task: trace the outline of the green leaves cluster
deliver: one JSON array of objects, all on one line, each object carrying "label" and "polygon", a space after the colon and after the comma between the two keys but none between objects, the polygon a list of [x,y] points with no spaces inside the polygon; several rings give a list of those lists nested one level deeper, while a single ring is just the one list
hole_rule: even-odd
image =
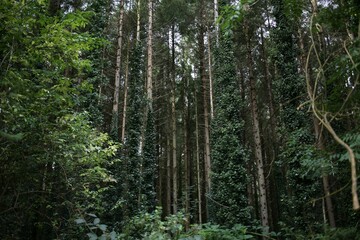
[{"label": "green leaves cluster", "polygon": [[215,76],[214,83],[215,101],[214,103],[216,114],[212,122],[211,154],[212,158],[212,182],[211,197],[212,201],[210,200],[212,220],[216,223],[220,223],[229,226],[241,222],[245,223],[249,221],[250,216],[246,198],[246,186],[247,182],[246,171],[246,163],[248,160],[248,152],[247,147],[242,144],[241,138],[244,128],[244,121],[241,117],[241,105],[240,94],[236,77],[235,66],[232,59],[233,53],[230,39],[221,38],[219,47],[215,55]]},{"label": "green leaves cluster", "polygon": [[15,239],[25,236],[34,236],[53,239],[58,237],[69,238],[77,235],[71,220],[76,215],[85,211],[101,213],[105,211],[104,192],[113,185],[114,179],[108,169],[110,165],[119,160],[112,157],[120,146],[104,134],[93,128],[88,113],[77,107],[80,100],[79,93],[91,93],[94,87],[86,81],[86,73],[92,66],[90,61],[84,58],[84,53],[92,50],[102,44],[100,40],[93,37],[84,30],[93,14],[89,12],[67,12],[52,17],[48,12],[47,3],[42,1],[4,1],[0,7],[0,18],[2,23],[0,27],[0,62],[2,70],[0,76],[0,167],[1,183],[0,213],[1,233],[3,237]]}]

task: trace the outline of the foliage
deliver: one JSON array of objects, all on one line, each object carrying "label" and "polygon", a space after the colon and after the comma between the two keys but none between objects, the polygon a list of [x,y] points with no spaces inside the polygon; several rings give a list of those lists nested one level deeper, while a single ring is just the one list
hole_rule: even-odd
[{"label": "foliage", "polygon": [[246,227],[242,225],[236,225],[233,227],[229,229],[224,228],[218,225],[205,224],[205,225],[198,226],[194,226],[194,228],[191,232],[188,237],[185,238],[181,238],[181,240],[238,240],[255,239],[255,236],[252,234],[247,232],[247,227]]},{"label": "foliage", "polygon": [[165,222],[161,220],[161,208],[156,208],[153,213],[144,213],[136,215],[132,219],[128,220],[126,225],[125,225],[123,233],[120,234],[120,239],[147,239],[151,240],[160,239],[178,239],[180,235],[184,230],[184,224],[186,220],[185,216],[180,212],[176,215],[173,215],[166,217]]},{"label": "foliage", "polygon": [[241,108],[240,95],[237,85],[235,67],[232,58],[232,52],[231,41],[228,39],[221,38],[219,49],[215,54],[215,77],[214,82],[216,115],[212,121],[211,155],[213,168],[211,177],[212,179],[212,186],[210,200],[212,221],[226,225],[232,225],[240,221],[248,224],[250,216],[249,211],[249,207],[247,207],[246,190],[247,179],[245,167],[248,157],[248,150],[241,142],[244,121],[241,117]]},{"label": "foliage", "polygon": [[88,235],[89,240],[94,240],[98,239],[100,240],[104,240],[108,239],[113,240],[117,239],[118,234],[114,231],[108,232],[108,226],[105,224],[101,224],[100,218],[99,218],[94,214],[89,213],[85,215],[88,220],[86,220],[84,216],[76,219],[75,218],[75,223],[80,226],[83,230],[84,232],[89,231],[86,235],[87,237]]},{"label": "foliage", "polygon": [[154,209],[155,205],[156,199],[155,183],[157,179],[157,160],[155,144],[156,142],[156,136],[154,118],[154,114],[152,109],[149,105],[148,107],[147,120],[145,132],[144,139],[143,162],[142,164],[143,170],[141,186],[141,192],[142,204],[141,209],[150,212]]},{"label": "foliage", "polygon": [[185,215],[180,212],[175,215],[171,215],[162,220],[161,217],[161,209],[157,208],[153,213],[143,213],[136,216],[129,220],[123,232],[119,236],[120,239],[142,239],[155,240],[161,239],[168,240],[172,239],[187,240],[210,240],[214,239],[225,240],[255,239],[256,234],[262,236],[262,234],[252,233],[248,233],[248,228],[242,225],[235,225],[230,230],[217,225],[206,224],[202,225],[194,225],[189,231],[185,231],[184,227],[186,219]]},{"label": "foliage", "polygon": [[68,12],[52,17],[47,11],[47,4],[43,1],[29,1],[25,2],[3,1],[1,5],[1,42],[0,46],[1,66],[5,71],[0,72],[0,112],[0,140],[1,156],[0,161],[1,189],[0,206],[1,235],[6,239],[18,239],[24,236],[32,236],[39,239],[44,238],[70,237],[76,235],[71,219],[80,212],[89,210],[101,213],[106,202],[102,193],[111,186],[114,180],[107,168],[117,159],[111,159],[119,146],[109,139],[108,135],[101,133],[92,127],[87,114],[77,107],[80,93],[91,93],[93,89],[91,84],[82,80],[83,73],[91,68],[90,60],[83,58],[83,52],[93,50],[101,41],[82,31],[93,14],[89,12]]}]

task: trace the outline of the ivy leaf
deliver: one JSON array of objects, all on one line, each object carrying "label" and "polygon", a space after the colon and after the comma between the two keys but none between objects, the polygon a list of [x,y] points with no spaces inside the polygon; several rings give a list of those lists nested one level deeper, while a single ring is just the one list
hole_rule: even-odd
[{"label": "ivy leaf", "polygon": [[96,225],[100,223],[100,219],[99,218],[95,218],[93,222],[94,225]]},{"label": "ivy leaf", "polygon": [[115,240],[117,236],[116,232],[114,231],[110,232],[109,236],[110,234],[110,239],[113,240]]},{"label": "ivy leaf", "polygon": [[103,230],[101,231],[106,231],[107,227],[108,226],[104,224],[100,224],[99,226],[98,224],[99,229]]},{"label": "ivy leaf", "polygon": [[97,240],[98,238],[96,234],[94,233],[87,233],[87,235],[89,238],[89,240]]},{"label": "ivy leaf", "polygon": [[87,213],[87,215],[92,217],[97,218],[97,216],[96,215],[91,213]]},{"label": "ivy leaf", "polygon": [[79,219],[75,219],[76,224],[79,224],[86,223],[85,219],[81,218],[77,218]]}]

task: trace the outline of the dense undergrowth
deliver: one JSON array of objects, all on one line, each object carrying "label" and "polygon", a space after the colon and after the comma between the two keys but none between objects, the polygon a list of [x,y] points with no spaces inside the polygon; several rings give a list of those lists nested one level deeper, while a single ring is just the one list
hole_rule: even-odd
[{"label": "dense undergrowth", "polygon": [[153,240],[234,240],[257,239],[272,239],[295,240],[305,240],[309,239],[316,240],[360,240],[360,231],[357,227],[341,228],[331,228],[325,224],[323,232],[314,232],[310,229],[307,231],[301,231],[282,224],[278,232],[270,232],[266,229],[260,226],[246,226],[237,224],[230,228],[228,228],[212,223],[188,225],[187,220],[184,214],[180,212],[175,215],[171,215],[162,220],[162,208],[158,208],[152,213],[142,213],[128,220],[120,232],[110,229],[108,225],[100,223],[100,219],[95,214],[87,214],[86,217],[82,217],[74,220],[79,227],[79,235],[86,236],[91,240],[102,239],[138,240],[136,239]]}]

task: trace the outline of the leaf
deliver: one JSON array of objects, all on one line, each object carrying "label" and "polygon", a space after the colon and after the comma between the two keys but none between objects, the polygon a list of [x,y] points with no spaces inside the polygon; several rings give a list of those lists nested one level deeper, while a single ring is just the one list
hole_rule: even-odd
[{"label": "leaf", "polygon": [[106,240],[106,235],[104,234],[102,235],[97,239],[102,240]]},{"label": "leaf", "polygon": [[95,218],[93,222],[94,225],[96,225],[100,223],[100,219],[99,218]]},{"label": "leaf", "polygon": [[92,217],[97,218],[97,216],[96,215],[91,213],[87,213],[87,215]]},{"label": "leaf", "polygon": [[96,234],[94,233],[87,233],[87,235],[89,238],[89,240],[97,240],[98,238]]},{"label": "leaf", "polygon": [[100,224],[99,226],[98,224],[98,228],[102,230],[102,231],[106,231],[107,227],[108,226],[104,224]]},{"label": "leaf", "polygon": [[85,219],[81,218],[77,218],[79,219],[75,219],[76,224],[79,224],[86,223]]},{"label": "leaf", "polygon": [[117,236],[117,233],[114,231],[110,232],[109,236],[110,234],[110,239],[113,240],[115,240]]}]

